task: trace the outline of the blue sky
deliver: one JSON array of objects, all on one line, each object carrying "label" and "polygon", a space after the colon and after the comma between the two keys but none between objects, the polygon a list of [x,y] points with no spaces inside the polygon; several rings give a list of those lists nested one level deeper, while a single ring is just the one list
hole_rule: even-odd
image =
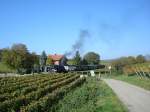
[{"label": "blue sky", "polygon": [[22,43],[26,44],[29,50],[37,52],[39,55],[44,49],[47,54],[56,53],[63,54],[67,51],[70,51],[75,42],[78,41],[79,36],[81,30],[88,30],[90,37],[84,40],[83,46],[80,50],[82,55],[89,51],[94,51],[100,54],[102,59],[109,59],[116,58],[122,56],[126,56],[131,55],[135,56],[139,54],[145,55],[150,53],[150,0],[0,0],[0,48],[9,47],[14,43]]}]

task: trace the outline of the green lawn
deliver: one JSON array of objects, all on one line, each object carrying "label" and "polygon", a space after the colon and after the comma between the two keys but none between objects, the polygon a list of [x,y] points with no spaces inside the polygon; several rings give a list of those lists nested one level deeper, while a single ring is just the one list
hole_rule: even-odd
[{"label": "green lawn", "polygon": [[139,78],[141,77],[133,76],[119,75],[118,76],[114,77],[116,76],[112,77],[119,80],[125,81],[132,84],[136,85],[145,89],[150,90],[150,79],[146,78],[141,78],[143,79]]},{"label": "green lawn", "polygon": [[58,112],[127,112],[127,110],[118,99],[111,89],[102,81],[96,81],[96,79],[94,78],[88,78],[86,83],[80,87],[77,88],[69,93],[61,100],[60,99],[59,103],[53,108],[54,109],[49,111]]}]

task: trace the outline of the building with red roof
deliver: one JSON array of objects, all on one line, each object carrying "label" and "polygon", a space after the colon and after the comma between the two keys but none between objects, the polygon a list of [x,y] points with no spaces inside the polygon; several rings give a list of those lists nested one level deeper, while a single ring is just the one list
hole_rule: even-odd
[{"label": "building with red roof", "polygon": [[62,65],[60,64],[64,65],[66,63],[62,61],[65,61],[63,60],[67,58],[63,55],[55,54],[53,55],[47,55],[49,56],[47,57],[52,59],[52,63],[55,65]]}]

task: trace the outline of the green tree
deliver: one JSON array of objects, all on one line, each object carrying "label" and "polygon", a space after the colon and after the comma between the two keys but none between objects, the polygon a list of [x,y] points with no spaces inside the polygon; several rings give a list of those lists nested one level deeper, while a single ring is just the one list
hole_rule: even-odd
[{"label": "green tree", "polygon": [[46,61],[46,65],[52,65],[53,63],[51,58],[49,56]]},{"label": "green tree", "polygon": [[17,72],[18,72],[24,69],[25,70],[23,71],[27,71],[25,69],[29,69],[30,68],[31,70],[32,62],[30,59],[30,55],[28,51],[26,46],[23,44],[15,44],[10,48],[12,49],[5,49],[2,53],[2,61],[7,65],[12,68],[17,70]]},{"label": "green tree", "polygon": [[37,59],[37,55],[34,53],[32,53],[30,54],[27,49],[26,45],[22,44],[15,44],[10,48],[12,49],[4,49],[2,53],[2,62],[6,64],[8,66],[12,68],[17,70],[17,72],[21,73],[25,73],[29,72],[27,73],[31,72],[32,69]]},{"label": "green tree", "polygon": [[98,65],[100,60],[100,55],[94,52],[89,52],[86,54],[85,55],[83,59],[87,61],[88,64],[93,65]]},{"label": "green tree", "polygon": [[81,57],[79,51],[76,51],[75,57],[73,59],[73,64],[76,65],[80,65],[81,63]]},{"label": "green tree", "polygon": [[14,65],[16,69],[21,68],[28,68],[28,64],[29,62],[28,63],[29,53],[27,49],[26,45],[22,44],[15,44],[11,47],[12,57],[14,59],[12,59],[14,63],[12,64]]},{"label": "green tree", "polygon": [[2,61],[9,66],[15,69],[24,68],[25,68],[26,64],[27,57],[28,53],[26,46],[22,44],[15,44],[10,48],[12,49],[5,49],[2,53]]},{"label": "green tree", "polygon": [[88,62],[84,59],[81,60],[81,65],[88,65]]},{"label": "green tree", "polygon": [[136,58],[137,63],[142,63],[146,62],[146,60],[144,56],[142,55],[138,55]]},{"label": "green tree", "polygon": [[20,43],[18,44],[13,44],[11,48],[11,50],[16,51],[16,52],[25,54],[28,53],[28,49],[27,49],[26,45]]},{"label": "green tree", "polygon": [[39,65],[39,56],[34,52],[31,53],[32,62],[37,65]]},{"label": "green tree", "polygon": [[1,59],[3,63],[12,68],[15,68],[13,64],[12,65],[13,59],[12,61],[13,58],[11,54],[11,50],[9,49],[5,49],[4,51],[3,49],[2,55],[2,59]]},{"label": "green tree", "polygon": [[1,61],[3,49],[0,49],[0,63]]},{"label": "green tree", "polygon": [[46,64],[47,56],[45,52],[46,51],[43,51],[40,57],[40,66],[45,66]]},{"label": "green tree", "polygon": [[113,60],[112,64],[115,66],[119,66],[122,67],[128,65],[135,64],[137,62],[135,58],[136,57],[130,56],[128,57],[122,57],[118,59],[114,60]]},{"label": "green tree", "polygon": [[136,57],[136,58],[132,56],[126,57],[122,57],[118,59],[112,61],[112,66],[118,71],[122,71],[124,67],[134,64],[139,63],[144,63],[146,61],[144,57],[145,56],[140,55]]},{"label": "green tree", "polygon": [[131,56],[129,56],[127,60],[128,62],[128,64],[136,64],[136,62],[137,62],[135,57]]}]

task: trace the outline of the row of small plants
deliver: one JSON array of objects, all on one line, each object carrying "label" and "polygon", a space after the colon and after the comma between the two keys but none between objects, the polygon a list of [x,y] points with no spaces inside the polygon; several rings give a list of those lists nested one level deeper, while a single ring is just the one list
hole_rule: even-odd
[{"label": "row of small plants", "polygon": [[[47,85],[42,86],[36,89],[35,91],[27,92],[27,94],[23,95],[25,94],[18,94],[17,97],[14,97],[8,100],[4,100],[6,101],[0,103],[0,111],[3,112],[9,112],[13,110],[14,111],[19,111],[22,106],[24,106],[24,107],[35,101],[37,101],[42,98],[43,98],[49,94],[54,93],[52,92],[60,88],[64,87],[77,80],[78,78],[79,80],[79,75],[67,75],[69,76],[65,76],[57,79],[57,77],[55,80],[51,80],[51,83],[47,83]],[[43,84],[42,82],[40,85],[39,83],[39,86]]]},{"label": "row of small plants", "polygon": [[58,77],[60,78],[50,80],[42,83],[37,84],[37,83],[26,87],[19,90],[17,88],[14,92],[10,93],[5,93],[0,95],[0,102],[2,102],[6,100],[11,99],[20,95],[25,95],[33,91],[35,91],[41,88],[43,88],[48,85],[52,85],[52,84],[63,80],[67,78],[71,77],[71,75],[66,75],[65,77],[65,75],[62,77]]},{"label": "row of small plants", "polygon": [[[7,84],[8,82],[8,84],[13,83],[11,84],[18,82],[24,82],[32,80],[35,80],[35,78],[38,79],[42,76],[40,75],[35,76],[37,77],[33,76],[23,77],[24,76],[18,77],[4,77],[0,79],[0,83],[3,84]],[[44,79],[44,76],[43,77]],[[29,79],[29,77],[30,77],[30,78]],[[6,83],[4,83],[4,82],[5,82]]]},{"label": "row of small plants", "polygon": [[53,79],[54,77],[54,79],[58,77],[62,77],[60,76],[65,75],[67,74],[64,74],[60,75],[46,75],[48,76],[44,75],[35,75],[37,76],[34,75],[26,77],[21,76],[23,77],[5,77],[1,78],[0,82],[1,86],[4,85],[2,86],[13,85],[20,84],[34,82],[37,80],[49,78]]},{"label": "row of small plants", "polygon": [[0,77],[0,84],[4,86],[6,86],[8,83],[8,85],[12,85],[18,83],[18,84],[22,83],[26,83],[38,80],[46,78],[54,78],[61,77],[63,75],[67,75],[65,74],[54,74],[56,75],[52,74],[45,75],[43,74],[36,74],[38,75],[33,75],[26,77],[27,76],[14,77],[16,76],[12,77]]},{"label": "row of small plants", "polygon": [[30,85],[35,85],[40,84],[47,81],[52,80],[56,80],[60,78],[62,78],[66,75],[59,75],[59,78],[57,75],[56,78],[46,77],[47,78],[42,78],[38,80],[33,80],[32,82],[28,82],[24,83],[25,82],[21,83],[16,82],[16,85],[11,85],[7,86],[9,85],[5,86],[1,86],[0,92],[1,94],[6,93],[11,93],[17,90],[19,90],[19,91],[24,88],[27,87],[32,86]]},{"label": "row of small plants", "polygon": [[63,87],[56,90],[51,93],[47,94],[46,96],[41,98],[37,101],[32,102],[30,105],[24,106],[22,107],[20,111],[23,112],[47,112],[51,109],[53,105],[57,103],[60,99],[62,99],[65,94],[74,88],[78,86],[79,86],[84,83],[86,79],[84,78],[78,78],[78,79]]}]

